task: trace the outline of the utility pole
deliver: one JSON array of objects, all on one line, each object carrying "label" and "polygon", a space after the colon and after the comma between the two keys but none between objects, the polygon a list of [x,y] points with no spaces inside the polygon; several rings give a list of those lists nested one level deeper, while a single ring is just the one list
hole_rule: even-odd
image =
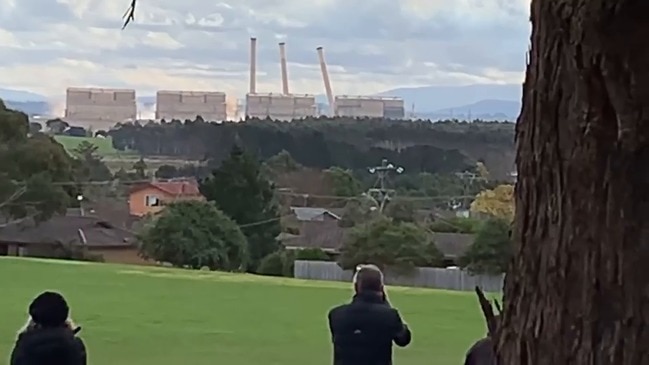
[{"label": "utility pole", "polygon": [[367,196],[372,198],[377,203],[380,212],[382,212],[387,202],[391,199],[390,194],[394,194],[394,189],[387,189],[387,182],[390,173],[402,174],[404,172],[404,168],[400,166],[396,166],[391,163],[389,163],[387,159],[383,159],[380,165],[378,166],[368,168],[369,174],[377,174],[377,179],[373,187],[368,190],[366,194]]},{"label": "utility pole", "polygon": [[484,178],[473,172],[466,171],[454,174],[459,177],[462,181],[462,197],[460,206],[466,209],[469,209],[469,204],[467,204],[468,199],[467,196],[469,188],[476,180],[484,180]]}]

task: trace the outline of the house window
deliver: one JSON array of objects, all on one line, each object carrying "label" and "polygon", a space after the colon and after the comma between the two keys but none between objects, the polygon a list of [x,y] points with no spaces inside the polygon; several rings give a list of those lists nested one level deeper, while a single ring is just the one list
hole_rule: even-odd
[{"label": "house window", "polygon": [[148,207],[156,207],[161,206],[161,202],[159,198],[155,196],[149,195],[146,196],[145,205]]}]

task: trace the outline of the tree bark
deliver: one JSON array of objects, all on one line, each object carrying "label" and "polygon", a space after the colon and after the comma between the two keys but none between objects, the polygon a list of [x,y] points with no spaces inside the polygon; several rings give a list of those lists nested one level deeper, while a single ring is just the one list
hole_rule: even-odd
[{"label": "tree bark", "polygon": [[516,187],[515,258],[507,275],[504,293],[505,306],[502,325],[496,333],[497,351],[501,365],[642,365],[649,365],[649,0],[532,0],[532,41],[523,92],[523,105],[517,128],[517,164],[519,180]]}]

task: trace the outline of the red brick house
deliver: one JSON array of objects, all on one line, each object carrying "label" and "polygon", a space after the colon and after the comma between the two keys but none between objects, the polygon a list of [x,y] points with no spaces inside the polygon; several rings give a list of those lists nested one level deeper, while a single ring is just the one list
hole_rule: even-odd
[{"label": "red brick house", "polygon": [[195,200],[205,200],[199,190],[198,183],[194,180],[178,180],[176,181],[155,181],[137,185],[132,188],[130,192],[128,202],[130,215],[140,217],[157,213],[164,209],[164,206],[176,201]]}]

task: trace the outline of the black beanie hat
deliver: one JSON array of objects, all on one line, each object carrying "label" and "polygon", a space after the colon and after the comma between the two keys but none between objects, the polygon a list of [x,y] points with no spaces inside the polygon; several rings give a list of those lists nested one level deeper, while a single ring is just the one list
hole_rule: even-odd
[{"label": "black beanie hat", "polygon": [[69,315],[69,308],[67,303],[61,294],[53,292],[44,292],[33,300],[29,307],[29,314],[34,322],[39,325],[47,327],[55,327],[64,325]]}]

